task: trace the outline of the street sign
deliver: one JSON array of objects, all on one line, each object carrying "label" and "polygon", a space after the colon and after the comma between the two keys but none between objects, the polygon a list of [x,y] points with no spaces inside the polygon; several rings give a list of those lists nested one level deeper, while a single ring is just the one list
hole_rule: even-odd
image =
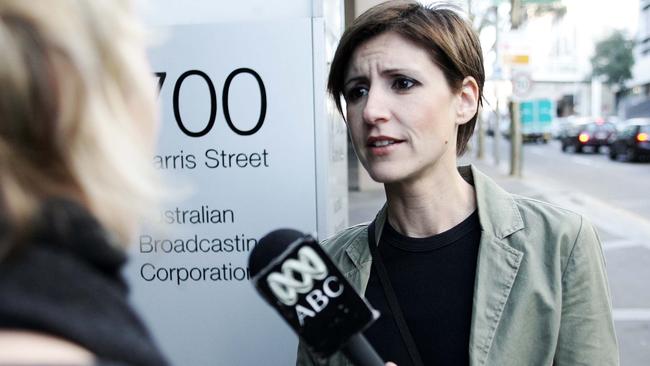
[{"label": "street sign", "polygon": [[532,87],[532,82],[530,73],[522,71],[517,71],[519,72],[514,73],[512,77],[512,87],[514,96],[521,98],[527,95],[530,91]]},{"label": "street sign", "polygon": [[194,0],[189,7],[176,0],[159,0],[150,8],[144,9],[157,38],[148,55],[158,80],[161,121],[159,145],[152,162],[174,189],[166,190],[174,196],[164,200],[152,219],[154,225],[143,227],[135,239],[125,276],[129,281],[133,302],[173,365],[193,366],[214,365],[295,365],[297,338],[253,290],[247,265],[250,251],[263,234],[280,227],[290,227],[325,238],[347,226],[347,167],[346,130],[333,103],[326,95],[326,70],[341,31],[342,1],[328,1],[319,5],[311,0],[288,0],[270,3],[264,0],[223,1]]},{"label": "street sign", "polygon": [[506,64],[523,65],[528,65],[530,62],[530,56],[527,54],[510,54],[504,56],[504,61]]}]

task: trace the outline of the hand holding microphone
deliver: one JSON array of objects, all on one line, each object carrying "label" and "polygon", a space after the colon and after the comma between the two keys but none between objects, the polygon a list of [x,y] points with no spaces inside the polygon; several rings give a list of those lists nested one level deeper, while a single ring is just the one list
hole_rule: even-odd
[{"label": "hand holding microphone", "polygon": [[289,324],[315,355],[324,358],[329,356],[339,349],[357,366],[388,366],[392,363],[385,364],[363,336],[361,332],[378,317],[377,312],[372,309],[367,302],[358,295],[313,237],[294,230],[284,229],[271,232],[261,239],[251,253],[249,260],[249,266],[254,284],[261,295]]}]

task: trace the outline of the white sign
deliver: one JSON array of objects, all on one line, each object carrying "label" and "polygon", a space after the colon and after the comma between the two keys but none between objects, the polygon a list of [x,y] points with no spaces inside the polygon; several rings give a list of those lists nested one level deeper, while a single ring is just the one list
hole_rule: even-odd
[{"label": "white sign", "polygon": [[514,96],[520,98],[525,96],[531,91],[532,87],[532,81],[530,73],[523,71],[514,71],[512,77],[512,88]]},{"label": "white sign", "polygon": [[163,120],[159,149],[152,162],[182,191],[189,187],[189,194],[166,204],[157,217],[166,230],[144,229],[138,238],[127,274],[133,290],[134,301],[166,354],[178,365],[288,365],[294,362],[297,338],[268,305],[257,295],[250,281],[247,265],[249,253],[262,235],[279,227],[289,227],[308,232],[316,232],[318,228],[314,80],[311,18],[279,21],[165,27],[166,39],[149,54],[159,81]]}]

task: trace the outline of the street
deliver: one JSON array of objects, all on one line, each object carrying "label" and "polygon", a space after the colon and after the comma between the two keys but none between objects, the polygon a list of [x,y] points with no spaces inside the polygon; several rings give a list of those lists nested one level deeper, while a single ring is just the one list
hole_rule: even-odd
[{"label": "street", "polygon": [[[494,179],[508,191],[557,204],[583,214],[594,223],[602,240],[612,296],[615,324],[621,352],[621,366],[644,366],[650,363],[650,237],[650,163],[631,163],[623,161],[611,161],[605,152],[579,154],[562,152],[557,141],[552,141],[547,144],[525,144],[523,148],[523,177],[519,179],[508,176],[510,148],[508,140],[500,139],[500,165],[494,163],[492,138],[487,137],[484,160],[476,160],[476,151],[469,151],[458,164],[474,164]],[[383,192],[379,191],[350,192],[350,224],[371,220],[383,201]]]},{"label": "street", "polygon": [[[650,221],[650,196],[649,192],[650,174],[650,164],[646,162],[636,163],[610,160],[605,152],[597,153],[588,152],[584,153],[562,152],[558,141],[554,140],[546,144],[525,143],[523,153],[523,175],[530,180],[550,183],[567,188],[571,192],[582,193],[606,202],[614,207],[628,211]],[[500,156],[505,158],[501,161],[501,168],[505,173],[509,165],[510,145],[508,140],[501,138],[500,151]],[[488,138],[485,154],[487,161],[492,161],[493,152],[492,139]]]}]

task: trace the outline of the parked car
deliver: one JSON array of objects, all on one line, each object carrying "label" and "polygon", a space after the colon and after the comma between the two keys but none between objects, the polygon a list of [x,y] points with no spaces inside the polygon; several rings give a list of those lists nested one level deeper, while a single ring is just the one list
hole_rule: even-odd
[{"label": "parked car", "polygon": [[624,156],[627,161],[636,161],[642,158],[650,158],[650,118],[634,118],[626,121],[619,131],[615,135],[611,137],[610,142],[609,155],[610,159],[615,160],[620,156]]},{"label": "parked car", "polygon": [[571,147],[574,151],[579,153],[583,152],[585,148],[589,148],[596,152],[600,151],[601,147],[605,146],[609,146],[610,139],[614,134],[616,129],[614,124],[603,120],[596,120],[588,123],[583,123],[567,126],[560,134],[560,138],[562,151],[566,151]]},{"label": "parked car", "polygon": [[556,120],[553,134],[554,139],[561,141],[565,138],[571,129],[576,128],[577,125],[587,124],[594,121],[594,117],[574,116],[570,116],[566,117],[561,117]]}]

